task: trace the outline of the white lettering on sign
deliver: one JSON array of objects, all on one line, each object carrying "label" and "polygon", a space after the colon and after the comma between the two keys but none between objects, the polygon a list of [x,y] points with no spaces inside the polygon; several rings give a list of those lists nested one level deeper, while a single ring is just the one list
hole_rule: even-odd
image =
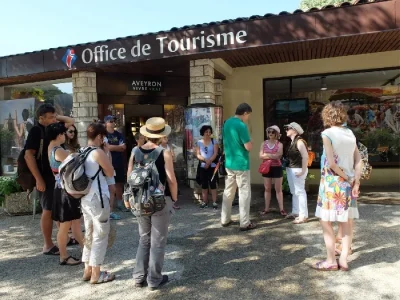
[{"label": "white lettering on sign", "polygon": [[158,92],[162,91],[162,83],[161,81],[151,80],[132,80],[131,85],[131,90],[134,91],[147,91]]},{"label": "white lettering on sign", "polygon": [[140,39],[134,41],[133,46],[129,49],[122,47],[109,48],[109,45],[98,45],[93,48],[85,48],[82,52],[81,59],[84,64],[99,63],[110,61],[123,60],[127,59],[127,53],[130,53],[131,58],[139,58],[145,56],[155,55],[159,54],[164,55],[167,53],[188,52],[199,49],[209,49],[211,52],[213,47],[223,47],[238,44],[242,44],[246,43],[248,34],[245,30],[241,30],[237,32],[232,31],[217,33],[205,34],[205,31],[200,31],[200,36],[193,36],[180,39],[169,39],[168,36],[160,36],[155,38],[157,47],[157,50],[152,49],[152,44],[142,44]]}]

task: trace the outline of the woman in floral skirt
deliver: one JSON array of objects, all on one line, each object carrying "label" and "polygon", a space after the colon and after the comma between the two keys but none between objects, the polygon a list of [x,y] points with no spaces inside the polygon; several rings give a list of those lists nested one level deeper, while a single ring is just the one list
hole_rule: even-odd
[{"label": "woman in floral skirt", "polygon": [[[317,263],[312,267],[318,270],[329,271],[334,271],[340,269],[344,271],[348,271],[348,265],[347,260],[352,240],[352,220],[359,217],[357,205],[357,198],[359,194],[360,180],[362,164],[361,157],[356,145],[356,139],[352,131],[346,127],[347,114],[345,108],[341,102],[332,102],[325,106],[322,112],[322,118],[326,129],[322,133],[324,151],[323,156],[323,162],[321,165],[321,178],[317,206],[315,215],[319,218],[322,226],[327,253],[327,259]],[[342,241],[342,250],[338,261],[336,261],[335,254],[335,234],[332,226],[332,222],[339,222],[343,234]]]}]

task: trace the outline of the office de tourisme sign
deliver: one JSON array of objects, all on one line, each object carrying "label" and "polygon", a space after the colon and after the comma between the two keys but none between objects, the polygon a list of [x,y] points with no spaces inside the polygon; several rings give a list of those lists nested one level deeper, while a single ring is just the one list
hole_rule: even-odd
[{"label": "office de tourisme sign", "polygon": [[244,30],[235,31],[231,31],[213,34],[205,34],[205,31],[200,31],[200,34],[196,36],[178,38],[170,38],[167,36],[153,36],[153,41],[149,40],[151,37],[146,37],[146,42],[140,39],[134,40],[131,46],[113,45],[110,43],[99,44],[92,47],[87,47],[83,49],[80,55],[80,60],[85,64],[101,63],[123,61],[127,60],[148,59],[161,56],[168,56],[188,53],[209,51],[213,51],[213,48],[225,48],[230,46],[243,44],[247,42],[247,32]]}]

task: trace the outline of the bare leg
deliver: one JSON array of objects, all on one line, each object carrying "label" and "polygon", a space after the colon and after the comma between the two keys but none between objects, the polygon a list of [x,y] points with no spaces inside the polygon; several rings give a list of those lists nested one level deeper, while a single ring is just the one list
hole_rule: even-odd
[{"label": "bare leg", "polygon": [[69,239],[68,234],[68,232],[72,222],[62,222],[60,224],[57,236],[57,241],[60,253],[60,262],[64,260],[69,256],[67,250],[67,244]]},{"label": "bare leg", "polygon": [[109,186],[110,198],[110,209],[111,207],[110,211],[112,212],[114,210],[115,206],[115,200],[114,202],[115,198],[116,190],[116,185],[109,185],[108,188]]},{"label": "bare leg", "polygon": [[[116,186],[115,194],[116,192],[116,200],[118,200],[114,202],[121,201],[123,198],[123,183],[116,183],[115,188]],[[117,202],[116,204],[118,204]]]},{"label": "bare leg", "polygon": [[338,231],[336,237],[336,241],[339,242],[341,241],[343,236],[342,232],[342,228],[341,224],[343,223],[339,222],[338,223]]},{"label": "bare leg", "polygon": [[212,200],[214,204],[215,203],[217,202],[217,189],[211,189]]},{"label": "bare leg", "polygon": [[202,196],[203,202],[207,204],[208,202],[208,189],[202,189]]},{"label": "bare leg", "polygon": [[265,187],[264,193],[265,207],[264,211],[267,212],[269,211],[270,204],[271,198],[271,188],[272,182],[271,178],[265,178],[264,176],[264,189]]},{"label": "bare leg", "polygon": [[322,226],[324,239],[326,247],[327,255],[327,257],[326,262],[331,265],[335,264],[336,263],[335,254],[335,236],[333,228],[331,222],[323,221],[321,220],[320,222]]},{"label": "bare leg", "polygon": [[51,237],[52,237],[53,222],[50,210],[46,210],[44,208],[41,217],[41,223],[40,221],[43,238],[44,240],[43,251],[47,251],[51,249],[54,245]]},{"label": "bare leg", "polygon": [[79,219],[75,220],[73,220],[71,226],[73,235],[75,239],[79,244],[81,247],[82,249],[83,247],[83,237],[81,227],[81,220]]},{"label": "bare leg", "polygon": [[345,267],[346,268],[348,267],[347,260],[349,254],[350,246],[350,239],[351,241],[350,232],[350,227],[349,222],[345,222],[344,224],[342,221],[342,225],[341,223],[343,237],[342,238],[342,245],[341,254],[339,259],[339,263],[341,267]]},{"label": "bare leg", "polygon": [[[349,235],[350,239],[349,240],[350,250],[351,250],[353,237],[354,231],[354,219],[350,219],[349,217],[348,221],[349,227]],[[350,254],[351,251],[348,253]]]},{"label": "bare leg", "polygon": [[282,187],[283,177],[279,178],[275,178],[274,181],[274,185],[276,193],[276,196],[278,201],[279,209],[280,211],[284,210],[283,199],[283,194]]}]

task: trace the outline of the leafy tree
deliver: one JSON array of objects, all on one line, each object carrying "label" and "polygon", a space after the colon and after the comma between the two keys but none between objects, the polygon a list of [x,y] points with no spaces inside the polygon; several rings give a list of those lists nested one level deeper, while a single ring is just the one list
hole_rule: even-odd
[{"label": "leafy tree", "polygon": [[346,2],[350,2],[350,0],[302,0],[300,3],[300,8],[303,10],[308,10],[315,7],[318,8],[320,8],[327,5],[337,5]]}]

